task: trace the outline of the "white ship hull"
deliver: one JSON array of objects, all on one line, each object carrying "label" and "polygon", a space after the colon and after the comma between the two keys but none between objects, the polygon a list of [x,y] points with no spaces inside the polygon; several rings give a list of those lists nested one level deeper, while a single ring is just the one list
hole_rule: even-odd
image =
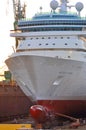
[{"label": "white ship hull", "polygon": [[69,59],[62,59],[55,57],[48,57],[29,55],[27,54],[23,55],[23,54],[17,55],[12,57],[6,60],[6,64],[8,65],[10,70],[14,76],[19,85],[26,95],[29,96],[33,97],[34,99],[41,100],[86,100],[86,63],[82,61],[77,61]]}]

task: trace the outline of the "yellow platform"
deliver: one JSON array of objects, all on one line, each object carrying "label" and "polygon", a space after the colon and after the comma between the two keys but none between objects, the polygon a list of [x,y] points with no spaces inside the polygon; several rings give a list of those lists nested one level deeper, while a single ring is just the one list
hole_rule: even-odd
[{"label": "yellow platform", "polygon": [[0,124],[0,130],[33,130],[31,128],[31,124]]}]

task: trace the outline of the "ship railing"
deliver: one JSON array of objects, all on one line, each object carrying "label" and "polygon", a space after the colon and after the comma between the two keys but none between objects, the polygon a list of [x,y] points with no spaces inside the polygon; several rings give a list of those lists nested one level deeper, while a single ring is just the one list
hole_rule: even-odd
[{"label": "ship railing", "polygon": [[36,49],[32,48],[30,49],[17,49],[16,53],[17,52],[21,52],[32,51],[41,51],[39,50],[44,51],[49,51],[47,50],[52,51],[56,51],[54,50],[60,51],[64,50],[65,51],[76,51],[81,52],[79,51],[86,52],[86,49],[84,48],[34,48]]},{"label": "ship railing", "polygon": [[11,33],[21,33],[21,30],[17,29],[15,30],[10,30]]}]

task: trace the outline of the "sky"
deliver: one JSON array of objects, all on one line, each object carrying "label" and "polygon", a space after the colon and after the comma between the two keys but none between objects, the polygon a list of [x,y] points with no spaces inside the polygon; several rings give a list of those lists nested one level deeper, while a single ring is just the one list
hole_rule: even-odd
[{"label": "sky", "polygon": [[[1,45],[0,50],[0,72],[4,69],[6,65],[5,64],[4,62],[6,58],[7,59],[9,55],[11,55],[12,52],[13,54],[13,45],[15,48],[15,39],[10,37],[10,30],[14,29],[13,28],[14,17],[13,10],[13,5],[12,1],[14,0],[1,0],[0,3],[0,47]],[[51,10],[49,5],[51,1],[52,0],[35,0],[37,1],[33,0],[20,0],[22,4],[25,2],[27,6],[26,7],[26,16],[27,18],[31,18],[34,14],[40,11],[40,7],[41,5],[43,9],[42,10],[43,12],[47,12]],[[80,3],[81,1],[84,5],[84,8],[81,14],[84,16],[86,16],[86,9],[85,11],[86,7],[86,0],[79,0]],[[75,5],[76,2],[78,2],[78,0],[69,0],[70,4]],[[75,11],[74,8],[73,10]],[[58,1],[59,3],[59,0]]]}]

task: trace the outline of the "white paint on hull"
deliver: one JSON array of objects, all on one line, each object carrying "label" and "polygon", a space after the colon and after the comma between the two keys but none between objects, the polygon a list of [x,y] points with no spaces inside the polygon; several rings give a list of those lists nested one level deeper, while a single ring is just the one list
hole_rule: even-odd
[{"label": "white paint on hull", "polygon": [[41,100],[45,100],[43,99],[50,100],[72,100],[86,100],[86,63],[82,61],[76,61],[69,59],[60,59],[56,57],[48,57],[29,55],[19,55],[15,56],[14,56],[6,61],[6,63],[9,67],[9,68],[22,89],[25,93],[28,96],[32,96],[34,100],[36,99]]}]

